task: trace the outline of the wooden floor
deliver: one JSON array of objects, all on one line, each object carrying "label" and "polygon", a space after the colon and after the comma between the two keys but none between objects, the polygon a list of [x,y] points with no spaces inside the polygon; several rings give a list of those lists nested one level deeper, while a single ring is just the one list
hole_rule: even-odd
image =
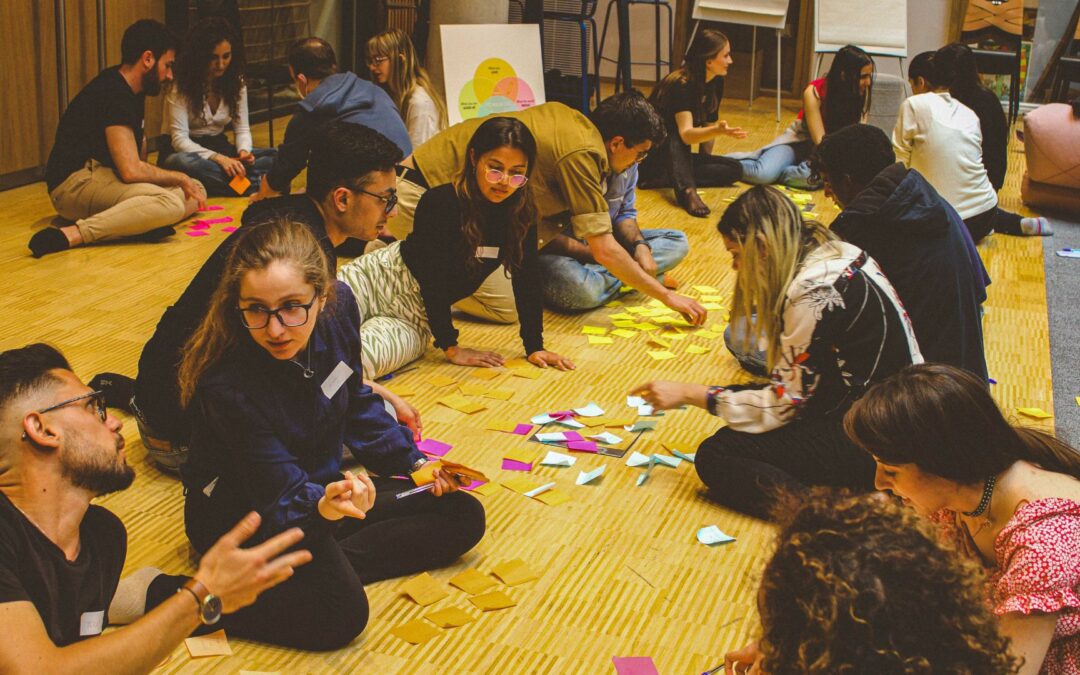
[{"label": "wooden floor", "polygon": [[[612,656],[652,656],[662,674],[699,673],[719,663],[725,650],[740,646],[756,632],[755,591],[758,571],[770,548],[770,527],[706,502],[692,465],[657,469],[643,487],[634,487],[639,472],[614,459],[581,455],[573,469],[541,467],[533,473],[569,494],[571,501],[553,508],[505,489],[481,498],[487,510],[488,535],[454,567],[431,572],[442,583],[466,567],[486,572],[499,563],[519,557],[542,574],[539,580],[508,589],[518,606],[480,615],[458,589],[432,608],[421,608],[399,593],[400,579],[368,587],[372,618],[366,632],[347,648],[330,654],[309,654],[232,639],[233,656],[192,660],[181,645],[158,673],[265,671],[288,673],[610,673]],[[141,347],[151,334],[164,308],[174,300],[224,235],[216,225],[210,237],[188,237],[181,232],[163,243],[90,247],[33,260],[25,246],[32,232],[50,222],[52,212],[43,183],[0,193],[0,261],[9,287],[7,320],[0,325],[0,349],[46,340],[63,350],[84,380],[105,369],[134,375]],[[498,469],[503,452],[524,445],[519,437],[483,429],[487,421],[505,418],[521,422],[538,413],[596,402],[611,414],[625,415],[625,396],[631,386],[655,377],[722,384],[746,379],[719,339],[692,338],[676,344],[677,360],[651,361],[642,336],[590,347],[580,329],[586,325],[610,326],[607,308],[580,316],[545,315],[547,347],[574,358],[579,366],[573,374],[548,371],[535,381],[502,374],[492,383],[517,392],[508,402],[482,399],[488,408],[470,417],[434,403],[454,387],[433,388],[424,379],[436,373],[475,384],[470,370],[449,365],[434,351],[391,384],[418,390],[411,399],[422,411],[428,436],[455,445],[448,457],[479,467],[497,480],[515,475]],[[1052,407],[1043,264],[1039,240],[994,236],[980,249],[994,280],[986,307],[986,344],[995,397],[1013,415],[1017,406]],[[148,465],[133,420],[125,419],[124,433],[138,476],[132,489],[100,500],[126,522],[130,539],[126,572],[151,564],[175,573],[193,569],[183,529],[181,485]],[[712,285],[728,296],[733,285],[730,259],[714,229],[718,214],[743,187],[703,191],[714,215],[695,220],[673,205],[670,191],[640,191],[638,201],[642,228],[679,228],[691,237],[691,254],[674,272],[685,285]],[[642,452],[661,451],[661,442],[689,449],[718,428],[718,420],[695,408],[667,413],[634,447]],[[466,608],[479,619],[415,647],[392,635],[389,629],[448,605]],[[717,151],[753,149],[770,140],[782,127],[773,121],[769,101],[761,99],[751,113],[744,102],[726,102],[722,111],[729,121],[752,131],[746,141],[718,142]],[[462,344],[519,356],[517,327],[460,322]],[[1017,210],[1024,161],[1021,147],[1014,139],[1002,207]],[[711,524],[738,538],[734,544],[709,549],[695,541],[695,530]],[[604,465],[607,473],[594,485],[575,486],[577,471]],[[815,209],[826,223],[835,217],[836,209],[820,192],[814,193]],[[246,201],[215,199],[237,220]],[[712,349],[703,356],[683,353],[692,342]],[[628,305],[643,305],[649,299],[633,292],[623,298]],[[726,311],[713,311],[709,323],[723,326]],[[787,102],[784,123],[794,117],[795,103]],[[255,131],[265,144],[264,128]]]}]

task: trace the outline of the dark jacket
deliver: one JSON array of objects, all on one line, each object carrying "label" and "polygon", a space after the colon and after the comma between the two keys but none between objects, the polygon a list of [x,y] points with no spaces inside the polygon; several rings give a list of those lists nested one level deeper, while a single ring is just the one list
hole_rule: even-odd
[{"label": "dark jacket", "polygon": [[987,375],[979,308],[985,298],[989,278],[960,216],[918,172],[897,163],[883,170],[843,211],[833,223],[832,230],[846,240],[868,252],[881,266],[896,290],[910,316],[922,355],[927,362],[939,362],[961,367],[985,379]]},{"label": "dark jacket", "polygon": [[292,179],[306,167],[313,133],[324,122],[338,120],[366,126],[380,133],[400,148],[406,157],[412,153],[411,142],[399,112],[389,95],[376,84],[361,79],[351,72],[343,72],[328,76],[305,98],[300,102],[286,129],[284,141],[278,148],[278,155],[270,171],[265,178],[276,192],[287,192]]}]

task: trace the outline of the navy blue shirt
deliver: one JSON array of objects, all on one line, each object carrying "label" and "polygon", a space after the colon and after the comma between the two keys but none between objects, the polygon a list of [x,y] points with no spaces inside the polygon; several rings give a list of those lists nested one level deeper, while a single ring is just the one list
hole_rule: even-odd
[{"label": "navy blue shirt", "polygon": [[[191,405],[193,428],[188,462],[183,468],[184,485],[191,492],[206,494],[219,505],[223,523],[234,523],[252,509],[259,512],[263,520],[255,539],[262,540],[293,526],[304,528],[308,536],[331,530],[331,524],[318,514],[317,505],[327,484],[341,479],[342,450],[346,448],[369,470],[383,476],[407,473],[423,455],[417,450],[410,431],[389,415],[382,399],[363,383],[359,339],[360,315],[353,294],[345,284],[335,281],[336,297],[320,314],[309,344],[294,360],[277,360],[251,339],[244,339],[203,375]],[[352,372],[328,399],[321,386],[342,362]],[[306,379],[302,363],[315,373]]]}]

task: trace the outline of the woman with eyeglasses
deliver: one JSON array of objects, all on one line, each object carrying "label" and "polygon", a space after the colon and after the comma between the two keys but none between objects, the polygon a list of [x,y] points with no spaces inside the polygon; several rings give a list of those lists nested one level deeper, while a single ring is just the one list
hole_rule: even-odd
[{"label": "woman with eyeglasses", "polygon": [[492,116],[476,129],[466,148],[466,165],[455,181],[426,191],[416,207],[413,230],[406,240],[358,258],[341,269],[337,276],[349,285],[360,304],[362,357],[365,377],[376,378],[393,371],[423,355],[431,338],[450,362],[463,366],[496,367],[505,363],[501,354],[461,347],[451,316],[451,305],[473,294],[501,263],[510,275],[520,323],[520,334],[528,360],[538,367],[554,366],[564,371],[575,367],[570,360],[544,349],[541,289],[537,248],[537,213],[528,182],[536,157],[536,141],[527,127],[516,119]]},{"label": "woman with eyeglasses", "polygon": [[[484,507],[436,468],[434,489],[398,499],[397,494],[415,487],[412,481],[391,478],[417,470],[427,460],[417,449],[411,433],[388,414],[382,399],[363,383],[359,355],[360,316],[349,288],[331,277],[322,248],[305,226],[285,220],[242,229],[204,319],[186,346],[179,374],[181,401],[193,420],[188,462],[183,467],[186,533],[196,551],[203,552],[245,514],[255,509],[263,518],[255,542],[296,526],[305,531],[304,544],[314,560],[249,607],[221,620],[230,635],[301,649],[318,650],[342,648],[364,629],[369,614],[363,584],[448,565],[478,542],[485,531]],[[167,577],[150,585],[152,598],[177,590],[179,578]],[[373,475],[343,470],[344,448]]]},{"label": "woman with eyeglasses", "polygon": [[431,83],[430,78],[417,55],[413,43],[406,33],[398,29],[391,29],[369,39],[367,43],[367,63],[374,81],[386,90],[397,107],[405,124],[413,146],[417,147],[447,127],[447,112],[445,103],[435,87]]}]

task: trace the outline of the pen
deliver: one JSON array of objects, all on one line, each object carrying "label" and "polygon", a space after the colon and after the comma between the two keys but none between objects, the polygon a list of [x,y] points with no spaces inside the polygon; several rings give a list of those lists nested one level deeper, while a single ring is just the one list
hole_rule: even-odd
[{"label": "pen", "polygon": [[395,498],[399,499],[423,492],[432,490],[435,486],[435,482],[432,482],[397,494]]},{"label": "pen", "polygon": [[723,663],[709,670],[702,673],[701,675],[713,675],[719,672],[723,669],[724,665]]}]

